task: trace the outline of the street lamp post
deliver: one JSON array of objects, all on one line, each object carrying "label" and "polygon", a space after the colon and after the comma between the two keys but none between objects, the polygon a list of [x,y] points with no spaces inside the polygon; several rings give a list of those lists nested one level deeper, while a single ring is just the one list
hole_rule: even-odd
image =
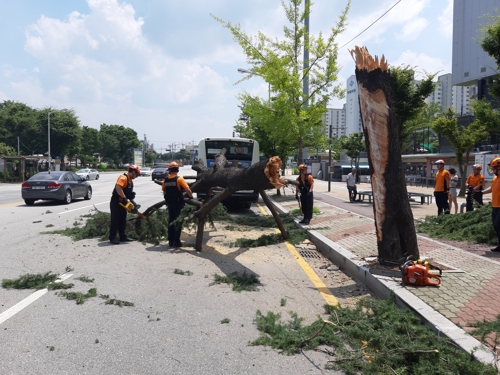
[{"label": "street lamp post", "polygon": [[[259,74],[252,73],[252,72],[242,68],[238,68],[237,70],[238,72],[244,74],[257,75]],[[268,100],[270,100],[270,83],[268,83]]]},{"label": "street lamp post", "polygon": [[50,115],[54,112],[50,112],[49,110],[48,115],[48,172],[50,175],[51,167],[51,147],[50,130]]},{"label": "street lamp post", "polygon": [[[51,134],[50,127],[50,115],[56,112],[53,112],[49,111],[48,114],[48,161],[49,165],[48,166],[48,171],[50,175],[51,167],[51,145],[50,132]],[[60,111],[65,112],[69,111],[67,110],[69,109],[63,109]]]}]

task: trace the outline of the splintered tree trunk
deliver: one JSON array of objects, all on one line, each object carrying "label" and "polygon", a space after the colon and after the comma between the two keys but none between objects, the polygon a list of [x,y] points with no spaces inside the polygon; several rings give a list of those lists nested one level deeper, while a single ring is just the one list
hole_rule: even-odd
[{"label": "splintered tree trunk", "polygon": [[[197,210],[187,221],[196,217],[199,221],[195,246],[196,250],[201,251],[203,235],[204,224],[206,220],[206,216],[215,206],[233,193],[238,190],[254,190],[260,192],[265,201],[267,197],[263,191],[274,188],[279,189],[288,182],[280,178],[279,174],[279,170],[282,164],[280,158],[275,156],[267,160],[253,165],[244,169],[238,169],[237,163],[229,164],[225,156],[226,149],[222,149],[220,154],[215,157],[215,162],[213,168],[209,169],[205,166],[203,160],[199,159],[197,163],[191,168],[197,172],[197,179],[190,187],[193,192],[206,192],[215,187],[224,188],[221,193],[209,198],[200,209]],[[277,222],[283,236],[286,240],[287,235],[279,217],[272,210],[274,218]],[[265,203],[269,206],[269,202]]]},{"label": "splintered tree trunk", "polygon": [[350,51],[352,56],[356,63],[356,76],[358,84],[360,109],[371,174],[371,179],[374,202],[373,206],[374,212],[379,260],[380,264],[389,264],[407,255],[413,255],[418,260],[419,254],[413,216],[408,198],[402,163],[398,128],[391,109],[390,84],[390,74],[386,60],[383,55],[379,63],[378,57],[373,58],[365,47],[361,48],[356,46],[354,50]]}]

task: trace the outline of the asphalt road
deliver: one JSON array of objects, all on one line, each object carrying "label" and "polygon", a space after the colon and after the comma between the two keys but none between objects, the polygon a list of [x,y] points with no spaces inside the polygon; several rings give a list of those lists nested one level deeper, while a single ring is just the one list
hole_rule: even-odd
[{"label": "asphalt road", "polygon": [[[253,321],[257,310],[279,312],[288,321],[288,311],[294,311],[311,323],[322,312],[325,301],[284,244],[254,249],[233,249],[227,252],[214,251],[198,253],[191,248],[171,250],[164,245],[133,243],[114,245],[94,239],[74,242],[68,237],[40,232],[69,227],[95,207],[103,211],[109,211],[109,200],[118,172],[102,173],[99,181],[92,181],[93,196],[91,201],[79,200],[68,205],[37,201],[34,206],[25,206],[20,195],[20,185],[0,184],[0,279],[14,279],[27,273],[38,274],[50,271],[67,277],[66,283],[75,283],[73,291],[87,292],[91,288],[97,288],[97,294],[135,303],[133,307],[106,306],[104,299],[92,298],[80,305],[56,295],[55,291],[11,290],[0,288],[0,374],[306,374],[336,373],[323,370],[328,357],[319,352],[308,352],[293,356],[285,356],[269,348],[247,345],[259,335]],[[246,270],[259,276],[261,284],[258,292],[233,292],[228,285],[211,285],[214,275]],[[136,201],[145,208],[163,199],[160,187],[152,182],[150,177],[141,177],[135,180]],[[191,270],[192,276],[174,275],[174,269]],[[208,229],[204,235],[216,241],[218,233]],[[82,275],[94,279],[90,284],[75,279]],[[193,175],[187,166],[180,173]],[[288,300],[285,306],[279,305],[282,298]],[[226,318],[231,322],[220,324]]]}]

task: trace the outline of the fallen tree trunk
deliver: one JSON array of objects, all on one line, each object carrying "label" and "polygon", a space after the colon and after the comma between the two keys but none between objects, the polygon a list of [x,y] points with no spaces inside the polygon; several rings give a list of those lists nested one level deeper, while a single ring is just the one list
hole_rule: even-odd
[{"label": "fallen tree trunk", "polygon": [[397,261],[407,255],[412,255],[418,260],[419,254],[413,216],[408,197],[401,156],[399,129],[397,125],[391,108],[390,85],[390,72],[384,57],[379,61],[377,55],[374,59],[365,47],[361,48],[356,46],[354,50],[350,51],[352,56],[356,63],[356,76],[358,84],[360,109],[369,162],[374,203],[373,203],[379,260],[380,264],[388,264]]},{"label": "fallen tree trunk", "polygon": [[[223,188],[222,192],[209,198],[200,209],[195,212],[189,219],[198,218],[199,222],[195,247],[196,251],[201,251],[203,235],[203,229],[206,216],[215,206],[233,193],[239,190],[254,190],[261,193],[265,190],[274,188],[279,189],[288,182],[280,178],[279,171],[282,163],[279,157],[273,157],[267,160],[253,165],[244,169],[239,169],[237,163],[229,164],[225,156],[226,149],[222,149],[220,154],[215,157],[214,167],[209,169],[205,166],[203,160],[199,159],[191,168],[198,173],[196,181],[190,187],[193,192],[200,193],[200,192],[207,193],[211,189],[216,187]],[[287,234],[279,217],[271,210],[284,239],[287,239]],[[270,201],[262,196],[269,208]]]}]

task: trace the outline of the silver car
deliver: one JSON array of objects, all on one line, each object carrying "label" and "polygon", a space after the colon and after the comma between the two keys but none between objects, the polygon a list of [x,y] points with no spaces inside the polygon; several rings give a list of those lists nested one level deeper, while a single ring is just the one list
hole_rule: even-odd
[{"label": "silver car", "polygon": [[22,197],[27,205],[33,205],[36,200],[57,200],[69,205],[74,198],[83,198],[90,201],[92,194],[92,187],[85,179],[72,172],[58,171],[40,172],[34,175],[22,184]]},{"label": "silver car", "polygon": [[99,178],[99,174],[97,170],[96,169],[92,169],[86,168],[85,169],[81,169],[76,172],[76,174],[82,177],[87,180],[92,179],[98,180]]}]

